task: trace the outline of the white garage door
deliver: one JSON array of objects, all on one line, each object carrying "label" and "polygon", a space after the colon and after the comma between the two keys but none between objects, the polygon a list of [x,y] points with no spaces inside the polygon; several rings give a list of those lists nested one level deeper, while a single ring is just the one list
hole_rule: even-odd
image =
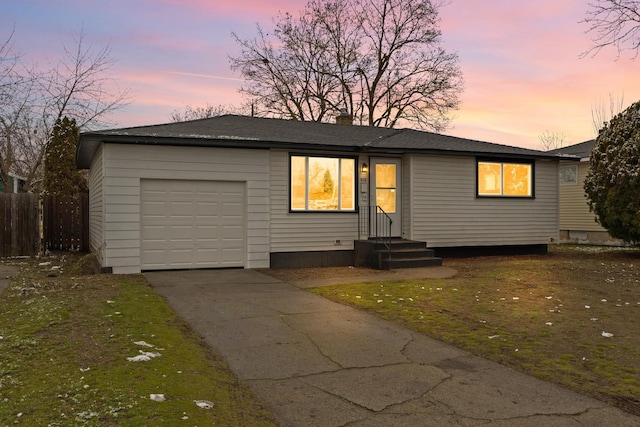
[{"label": "white garage door", "polygon": [[170,180],[141,180],[141,269],[146,270],[227,267],[243,267],[245,258],[245,184],[240,182]]}]

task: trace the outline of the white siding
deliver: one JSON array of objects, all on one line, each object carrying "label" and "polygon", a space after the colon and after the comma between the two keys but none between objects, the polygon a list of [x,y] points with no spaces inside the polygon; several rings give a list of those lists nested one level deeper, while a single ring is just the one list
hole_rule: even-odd
[{"label": "white siding", "polygon": [[[270,155],[270,177],[271,187],[270,191],[271,217],[270,252],[310,251],[333,250],[352,250],[354,240],[358,238],[358,213],[329,213],[289,212],[289,155],[287,151],[271,150]],[[341,245],[336,245],[336,240],[340,240]]]},{"label": "white siding", "polygon": [[412,234],[411,209],[413,205],[412,201],[413,193],[413,189],[411,185],[411,166],[410,155],[405,155],[402,162],[402,187],[401,191],[402,203],[402,238],[409,238]]},{"label": "white siding", "polygon": [[103,191],[104,187],[103,174],[104,169],[102,144],[97,150],[91,163],[88,181],[89,193],[89,236],[90,248],[98,257],[101,263],[103,262],[104,252],[104,214]]},{"label": "white siding", "polygon": [[545,244],[558,237],[557,163],[538,161],[535,166],[535,199],[489,198],[476,198],[476,160],[472,157],[410,155],[410,162],[412,201],[412,211],[411,238],[427,241],[429,247],[477,246],[502,245]]},{"label": "white siding", "polygon": [[574,185],[559,185],[560,205],[560,230],[588,231],[607,232],[596,222],[594,213],[590,211],[584,189],[584,183],[589,167],[589,162],[572,163],[561,163],[566,166],[577,165],[578,169],[577,183]]},{"label": "white siding", "polygon": [[269,266],[268,250],[269,244],[269,158],[267,150],[215,149],[200,147],[187,147],[105,144],[104,149],[104,170],[105,244],[103,266],[113,267],[113,273],[140,273],[140,179],[174,179],[246,182],[247,200],[247,251],[245,268],[263,268]]}]

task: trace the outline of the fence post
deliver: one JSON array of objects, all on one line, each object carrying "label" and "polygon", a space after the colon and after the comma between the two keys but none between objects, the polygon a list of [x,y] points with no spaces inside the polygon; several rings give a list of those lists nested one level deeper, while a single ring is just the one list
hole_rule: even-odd
[{"label": "fence post", "polygon": [[80,250],[83,252],[90,252],[89,225],[89,198],[87,193],[82,193],[81,196],[81,220],[82,228],[81,226],[82,234],[81,245]]}]

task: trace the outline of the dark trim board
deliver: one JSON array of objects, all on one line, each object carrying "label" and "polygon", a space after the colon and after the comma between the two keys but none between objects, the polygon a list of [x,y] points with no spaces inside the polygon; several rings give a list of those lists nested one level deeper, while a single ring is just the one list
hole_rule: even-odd
[{"label": "dark trim board", "polygon": [[270,268],[274,269],[297,268],[325,267],[346,266],[353,266],[353,250],[342,250],[338,251],[318,251],[296,252],[284,252],[270,253]]},{"label": "dark trim board", "polygon": [[485,256],[500,256],[523,255],[546,255],[548,252],[548,244],[534,244],[532,245],[516,245],[494,246],[478,246],[456,247],[439,247],[429,248],[435,250],[435,256],[443,258],[459,258]]},{"label": "dark trim board", "polygon": [[[342,250],[340,251],[319,251],[297,252],[286,252],[270,253],[270,268],[274,269],[297,268],[327,267],[346,266],[353,266],[355,261],[354,250]],[[479,246],[455,247],[429,248],[435,250],[435,257],[444,258],[459,258],[485,256],[542,255],[548,254],[548,244],[534,244],[532,245]]]}]

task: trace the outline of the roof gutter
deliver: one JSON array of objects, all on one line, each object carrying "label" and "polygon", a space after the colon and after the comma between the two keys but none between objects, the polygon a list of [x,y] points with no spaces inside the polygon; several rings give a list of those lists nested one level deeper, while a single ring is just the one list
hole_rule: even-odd
[{"label": "roof gutter", "polygon": [[[380,140],[370,141],[362,145],[334,145],[262,140],[251,140],[227,138],[211,138],[179,137],[180,144],[175,143],[178,137],[173,136],[169,137],[125,135],[118,135],[99,133],[82,133],[76,151],[76,164],[79,169],[90,169],[91,160],[101,143],[168,146],[213,147],[249,149],[287,149],[319,151],[336,151],[352,153],[377,153],[399,155],[409,153],[460,156],[478,156],[494,158],[507,158],[528,159],[580,161],[579,157],[571,155],[555,154],[528,154],[449,150],[443,149],[433,149],[381,147],[372,147],[373,143],[380,142]],[[248,146],[247,141],[255,142]]]}]

